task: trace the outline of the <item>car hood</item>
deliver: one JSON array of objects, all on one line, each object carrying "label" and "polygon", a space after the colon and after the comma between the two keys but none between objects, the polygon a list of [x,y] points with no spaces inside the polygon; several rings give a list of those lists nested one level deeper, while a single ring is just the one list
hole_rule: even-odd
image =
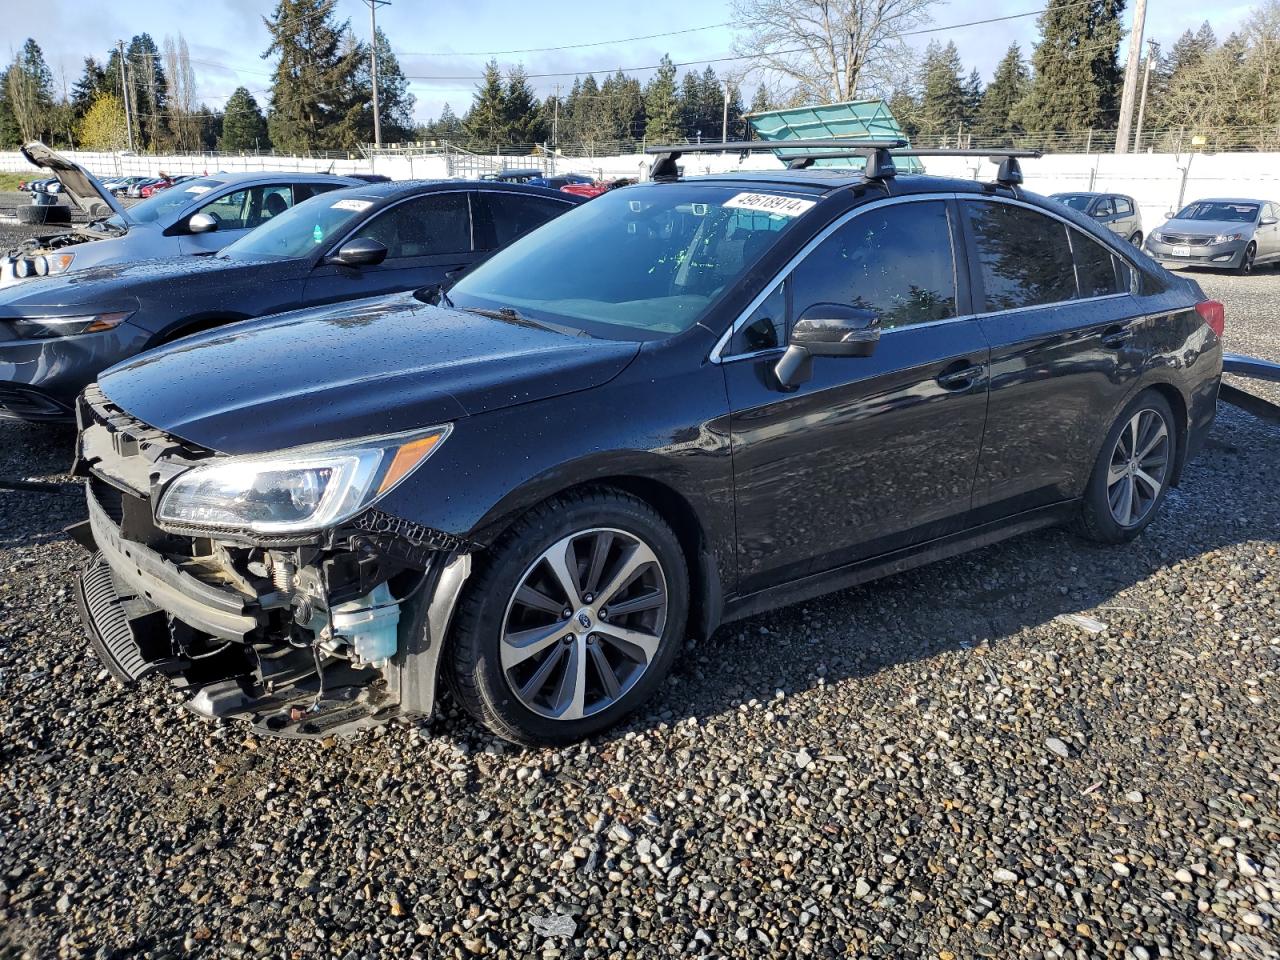
[{"label": "car hood", "polygon": [[1166,231],[1193,236],[1214,236],[1220,234],[1242,233],[1248,235],[1254,230],[1254,224],[1240,221],[1175,219],[1166,222],[1160,229],[1161,232]]},{"label": "car hood", "polygon": [[620,373],[638,353],[639,343],[577,337],[521,324],[423,304],[407,293],[252,320],[183,340],[117,365],[100,378],[100,387],[111,400],[134,417],[185,440],[228,454],[247,454],[409,430],[600,386]]},{"label": "car hood", "polygon": [[102,217],[114,213],[131,222],[124,208],[108,190],[90,173],[79,165],[63,157],[38,140],[24,146],[21,151],[26,159],[35,166],[48,170],[58,179],[66,193],[83,213],[91,217]]},{"label": "car hood", "polygon": [[228,273],[228,280],[242,281],[247,262],[228,258],[183,256],[152,260],[126,261],[91,267],[56,276],[30,279],[0,291],[0,316],[66,315],[68,309],[91,309],[95,311],[119,308],[118,304],[131,302],[136,309],[136,292],[160,284],[169,286],[176,300],[180,295],[180,287],[174,285],[205,274]]}]

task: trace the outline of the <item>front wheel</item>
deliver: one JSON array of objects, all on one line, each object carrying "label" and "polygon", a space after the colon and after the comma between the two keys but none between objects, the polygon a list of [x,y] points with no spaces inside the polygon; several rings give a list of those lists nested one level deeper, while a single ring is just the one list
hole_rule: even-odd
[{"label": "front wheel", "polygon": [[1136,231],[1129,239],[1130,243],[1136,247],[1141,248],[1143,241],[1143,235],[1141,231]]},{"label": "front wheel", "polygon": [[1081,533],[1091,539],[1107,543],[1122,543],[1135,539],[1157,514],[1172,480],[1177,448],[1177,433],[1170,404],[1156,390],[1146,390],[1127,406],[1108,433],[1085,491],[1078,526]]},{"label": "front wheel", "polygon": [[1243,276],[1248,275],[1252,273],[1256,256],[1256,249],[1252,241],[1245,249],[1240,263],[1236,270],[1237,274]]},{"label": "front wheel", "polygon": [[469,713],[501,737],[524,744],[561,744],[576,741],[613,725],[648,699],[667,674],[682,641],[689,605],[688,573],[683,551],[670,527],[649,504],[618,491],[604,488],[573,493],[539,506],[521,519],[496,543],[459,604],[453,633],[450,677],[455,694]]}]

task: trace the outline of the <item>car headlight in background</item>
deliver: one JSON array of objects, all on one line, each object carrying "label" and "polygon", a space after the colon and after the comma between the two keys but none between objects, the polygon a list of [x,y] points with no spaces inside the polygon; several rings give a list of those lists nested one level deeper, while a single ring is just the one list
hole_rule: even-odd
[{"label": "car headlight in background", "polygon": [[383,497],[431,455],[452,431],[450,424],[422,431],[321,446],[311,446],[264,455],[229,458],[192,469],[178,476],[162,495],[156,510],[157,522],[184,527],[244,530],[267,534],[310,533],[329,528],[348,519]]},{"label": "car headlight in background", "polygon": [[1238,233],[1216,235],[1213,240],[1215,244],[1225,243],[1240,240],[1244,238],[1243,233],[1236,232]]},{"label": "car headlight in background", "polygon": [[1152,242],[1163,242],[1163,235],[1158,231],[1153,231],[1148,235],[1147,239]]},{"label": "car headlight in background", "polygon": [[130,317],[133,311],[61,317],[37,317],[15,318],[0,321],[8,324],[18,339],[47,339],[101,332],[113,329]]},{"label": "car headlight in background", "polygon": [[68,270],[75,258],[75,253],[59,253],[42,256],[38,258],[36,267],[38,276],[52,276],[64,273]]}]

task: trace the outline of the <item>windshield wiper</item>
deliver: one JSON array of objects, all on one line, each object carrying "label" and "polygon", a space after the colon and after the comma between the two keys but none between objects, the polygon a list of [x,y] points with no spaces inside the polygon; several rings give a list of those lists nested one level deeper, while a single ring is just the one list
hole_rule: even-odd
[{"label": "windshield wiper", "polygon": [[562,333],[569,332],[564,329],[528,317],[511,307],[503,307],[495,309],[491,309],[476,307],[464,307],[463,311],[528,327]]}]

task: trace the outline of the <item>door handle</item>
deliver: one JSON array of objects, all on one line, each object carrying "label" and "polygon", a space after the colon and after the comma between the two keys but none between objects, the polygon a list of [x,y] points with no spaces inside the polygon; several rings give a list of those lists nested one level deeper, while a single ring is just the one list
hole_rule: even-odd
[{"label": "door handle", "polygon": [[974,365],[941,374],[936,378],[936,382],[940,384],[944,389],[956,391],[963,390],[971,387],[984,372],[986,367],[980,365]]},{"label": "door handle", "polygon": [[1108,329],[1102,334],[1101,341],[1104,347],[1115,349],[1123,346],[1133,335],[1131,330],[1126,327],[1113,327]]}]

